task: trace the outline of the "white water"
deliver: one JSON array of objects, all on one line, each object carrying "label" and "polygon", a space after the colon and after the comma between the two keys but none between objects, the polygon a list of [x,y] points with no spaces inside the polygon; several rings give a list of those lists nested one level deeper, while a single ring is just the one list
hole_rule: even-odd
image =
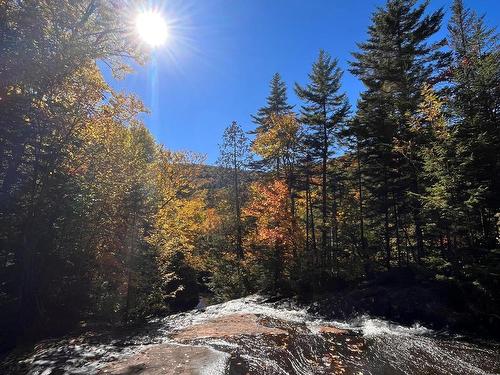
[{"label": "white water", "polygon": [[[347,322],[327,321],[311,314],[289,301],[278,303],[264,303],[264,297],[254,295],[191,312],[178,314],[153,321],[141,332],[125,338],[86,336],[42,343],[34,351],[23,358],[10,359],[10,363],[19,362],[18,372],[7,366],[3,373],[26,373],[30,375],[69,374],[96,374],[111,361],[120,360],[158,343],[173,343],[172,333],[187,327],[232,314],[253,314],[264,320],[266,324],[289,332],[285,337],[247,336],[224,339],[195,339],[193,345],[210,347],[217,359],[199,369],[200,373],[210,375],[239,373],[262,374],[328,374],[338,371],[343,374],[492,374],[500,372],[499,345],[477,345],[454,339],[440,337],[431,330],[419,325],[406,327],[366,316]],[[348,331],[345,335],[321,335],[320,328],[331,325]]]}]

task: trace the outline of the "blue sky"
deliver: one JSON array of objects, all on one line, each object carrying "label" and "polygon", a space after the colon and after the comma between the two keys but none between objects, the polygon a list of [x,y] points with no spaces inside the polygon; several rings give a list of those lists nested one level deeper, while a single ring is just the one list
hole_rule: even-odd
[{"label": "blue sky", "polygon": [[[246,131],[254,128],[249,116],[263,105],[268,94],[268,83],[274,73],[279,72],[287,83],[289,99],[292,104],[300,104],[293,92],[293,82],[305,83],[311,66],[321,47],[337,58],[346,71],[351,52],[356,50],[356,42],[364,41],[371,14],[376,7],[385,4],[384,0],[169,0],[157,1],[170,24],[171,34],[166,44],[155,52],[150,62],[120,81],[110,81],[116,89],[133,93],[142,99],[152,113],[144,118],[145,122],[158,141],[170,149],[195,151],[207,155],[207,163],[214,163],[218,154],[218,148],[224,128],[235,119]],[[485,13],[488,26],[498,26],[500,19],[500,0],[466,0],[466,5],[473,8],[480,14]],[[343,88],[354,107],[362,85],[347,70],[343,79]],[[453,0],[431,0],[430,9],[448,8]]]}]

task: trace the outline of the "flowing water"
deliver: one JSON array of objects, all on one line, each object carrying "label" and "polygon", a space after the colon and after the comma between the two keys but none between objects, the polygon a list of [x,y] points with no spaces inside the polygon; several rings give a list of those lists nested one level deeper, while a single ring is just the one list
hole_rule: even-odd
[{"label": "flowing water", "polygon": [[498,343],[475,342],[433,331],[421,326],[404,327],[385,321],[364,316],[349,322],[327,321],[311,314],[291,302],[265,303],[263,297],[251,296],[150,322],[145,328],[133,333],[94,333],[39,343],[34,351],[21,357],[10,357],[0,369],[0,373],[40,375],[59,374],[281,374],[460,374],[500,374],[500,347]]}]

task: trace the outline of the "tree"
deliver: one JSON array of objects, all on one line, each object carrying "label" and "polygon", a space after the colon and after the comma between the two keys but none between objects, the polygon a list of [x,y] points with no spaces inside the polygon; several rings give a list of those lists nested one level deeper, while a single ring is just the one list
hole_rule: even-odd
[{"label": "tree", "polygon": [[[182,174],[175,174],[176,180],[164,181],[160,168],[165,154],[138,118],[146,111],[141,102],[132,96],[114,93],[104,80],[100,65],[108,66],[116,77],[127,71],[127,63],[144,61],[141,50],[132,36],[130,23],[125,21],[132,4],[90,0],[75,2],[65,0],[7,1],[0,5],[0,230],[0,313],[1,327],[0,350],[20,339],[41,335],[62,333],[82,319],[99,317],[111,321],[131,321],[165,309],[164,286],[171,281],[172,273],[181,272],[180,259],[194,269],[197,255],[193,249],[200,231],[197,225],[204,222],[204,197],[201,189],[182,202],[183,191],[177,190],[168,197],[169,184],[181,178]],[[165,248],[162,244],[170,240],[187,248],[174,266],[161,261]],[[177,221],[175,226],[163,216],[169,204],[177,204],[168,208]],[[164,236],[163,241],[151,239],[159,232]],[[186,186],[195,186],[191,179]]]},{"label": "tree", "polygon": [[200,155],[172,151],[161,149],[154,165],[155,197],[156,207],[150,229],[146,235],[146,241],[158,251],[157,259],[159,271],[162,276],[157,280],[163,311],[177,311],[183,308],[193,308],[198,300],[198,285],[196,281],[197,272],[204,270],[205,264],[204,254],[200,253],[198,246],[200,239],[204,234],[205,223],[207,218],[207,212],[205,199],[206,193],[202,186],[203,181],[200,177],[203,159]]},{"label": "tree", "polygon": [[296,84],[295,89],[297,94],[306,104],[301,107],[301,121],[308,126],[305,137],[305,141],[309,149],[309,154],[316,160],[321,160],[321,207],[322,219],[321,232],[323,257],[326,257],[328,249],[328,199],[327,195],[328,183],[328,160],[333,152],[333,147],[349,112],[349,106],[346,95],[340,92],[342,73],[337,61],[332,59],[325,51],[321,50],[317,60],[313,65],[309,78],[311,82],[304,87]]},{"label": "tree", "polygon": [[278,160],[283,170],[283,174],[285,178],[290,175],[296,162],[301,134],[301,127],[294,114],[281,115],[271,114],[267,122],[269,128],[265,131],[257,131],[255,139],[252,144],[252,150],[263,159],[271,159]]},{"label": "tree", "polygon": [[369,37],[367,41],[358,45],[361,52],[352,53],[355,59],[351,64],[351,72],[359,77],[366,87],[358,104],[357,119],[352,128],[360,148],[361,167],[367,184],[365,191],[371,196],[370,205],[367,209],[372,217],[373,229],[382,234],[386,266],[391,267],[392,239],[394,234],[399,264],[400,259],[403,233],[408,246],[414,247],[409,242],[407,219],[411,217],[416,247],[415,259],[419,261],[424,251],[421,210],[420,202],[417,197],[423,191],[421,178],[422,162],[415,153],[401,153],[400,144],[413,144],[417,141],[409,130],[409,119],[417,110],[421,97],[421,90],[425,82],[438,82],[442,76],[442,72],[448,61],[448,54],[441,51],[444,41],[430,43],[429,38],[435,34],[439,29],[443,14],[442,9],[425,16],[428,2],[416,6],[416,0],[388,0],[384,8],[380,8],[372,15],[372,22],[368,30]]},{"label": "tree", "polygon": [[255,183],[251,185],[251,201],[243,210],[244,215],[255,220],[255,230],[247,240],[250,246],[255,249],[262,248],[264,252],[270,251],[271,266],[272,270],[273,290],[277,291],[280,287],[283,280],[283,274],[289,259],[296,259],[296,256],[292,257],[294,249],[298,249],[298,243],[300,240],[300,233],[295,222],[292,218],[288,196],[288,191],[287,184],[281,180],[274,180],[267,183]]},{"label": "tree", "polygon": [[242,200],[242,194],[241,183],[242,173],[244,173],[250,162],[250,149],[249,142],[242,128],[234,121],[231,125],[224,130],[223,141],[220,147],[220,154],[217,164],[231,172],[232,180],[232,186],[234,214],[236,225],[236,253],[241,260],[244,256],[242,240],[243,237],[242,232],[243,231],[241,214]]},{"label": "tree", "polygon": [[448,260],[452,258],[453,246],[456,231],[461,223],[465,225],[465,213],[460,206],[461,182],[457,180],[457,164],[449,124],[445,116],[444,107],[444,100],[428,85],[424,85],[422,92],[422,100],[412,122],[411,130],[417,137],[425,137],[425,143],[418,151],[423,162],[423,178],[425,182],[425,190],[420,197],[429,229],[430,236],[428,236],[430,241],[438,239],[439,243],[433,247],[440,248],[441,257]]},{"label": "tree", "polygon": [[[275,175],[287,183],[291,214],[291,218],[293,225],[297,225],[297,197],[300,186],[298,165],[300,161],[302,137],[302,128],[295,115],[290,113],[286,115],[271,115],[268,121],[272,124],[267,132],[262,133],[258,133],[252,147],[253,151],[258,155],[264,158],[272,158],[279,161],[281,168]],[[297,264],[301,261],[298,255],[299,249],[293,249],[294,258]]]},{"label": "tree", "polygon": [[266,106],[260,108],[256,115],[252,115],[253,120],[257,125],[256,132],[260,131],[264,131],[268,129],[270,125],[268,121],[271,115],[286,115],[292,112],[293,106],[288,104],[287,92],[287,88],[279,73],[275,73],[270,83],[270,93],[266,100]]},{"label": "tree", "polygon": [[[498,108],[500,100],[500,48],[498,42],[498,35],[495,30],[486,26],[483,17],[478,16],[475,12],[465,8],[462,1],[456,0],[453,4],[449,30],[453,59],[451,66],[451,96],[449,106],[452,118],[452,136],[456,162],[456,180],[465,182],[456,189],[465,205],[468,227],[474,227],[475,235],[466,235],[469,245],[482,246],[492,248],[495,244],[497,235],[495,213],[499,212],[500,206],[500,142],[500,133],[497,127],[500,121]],[[478,226],[471,224],[478,222]]]},{"label": "tree", "polygon": [[[272,128],[273,124],[272,116],[282,116],[292,114],[293,106],[288,104],[287,92],[287,88],[279,73],[275,73],[270,83],[270,93],[266,100],[266,106],[260,108],[256,115],[252,115],[253,121],[257,126],[253,134],[262,135],[266,133]],[[274,157],[276,155],[268,155],[266,158],[261,155],[261,159],[253,162],[255,168],[259,170],[274,170],[279,173],[281,160]],[[253,148],[255,140],[252,144]]]}]

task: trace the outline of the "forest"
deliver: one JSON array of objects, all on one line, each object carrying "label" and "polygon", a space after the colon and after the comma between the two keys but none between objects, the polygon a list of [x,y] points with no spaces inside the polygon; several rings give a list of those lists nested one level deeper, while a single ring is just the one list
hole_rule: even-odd
[{"label": "forest", "polygon": [[[202,154],[169,150],[156,141],[142,120],[149,111],[134,94],[115,91],[102,75],[105,68],[118,80],[148,61],[148,51],[129,37],[130,30],[119,17],[117,1],[0,0],[0,287],[0,353],[26,342],[65,334],[85,321],[124,327],[196,307],[201,294],[217,303],[257,293],[279,296],[296,296],[307,303],[334,293],[346,293],[369,283],[381,283],[390,291],[409,284],[453,292],[455,310],[484,323],[485,330],[500,336],[500,36],[488,19],[456,0],[447,9],[429,10],[429,1],[389,0],[373,11],[366,38],[353,45],[348,69],[365,87],[357,103],[350,103],[342,85],[343,71],[333,51],[320,50],[308,71],[308,80],[288,88],[278,72],[270,79],[268,96],[247,120],[254,125],[250,134],[230,118],[219,146],[220,154],[216,165],[207,165]],[[301,104],[292,106],[287,98],[293,89]],[[435,34],[445,29],[446,37],[441,40]]]}]

